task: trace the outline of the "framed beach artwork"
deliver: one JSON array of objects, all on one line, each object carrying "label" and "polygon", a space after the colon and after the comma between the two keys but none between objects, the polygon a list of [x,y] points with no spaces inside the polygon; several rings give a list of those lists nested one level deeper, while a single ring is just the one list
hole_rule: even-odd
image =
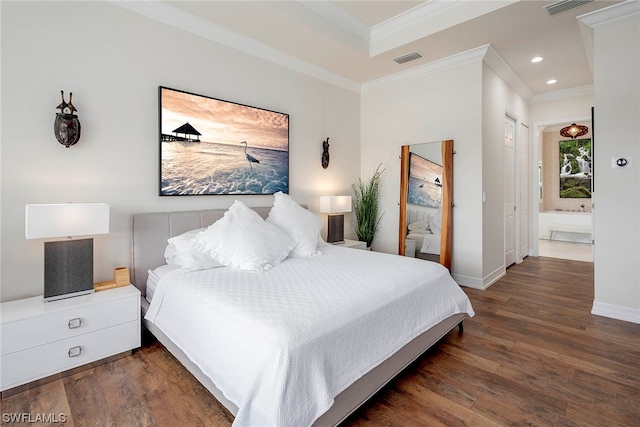
[{"label": "framed beach artwork", "polygon": [[560,192],[560,198],[591,198],[591,187],[592,173],[591,169],[592,161],[592,143],[591,139],[579,139],[575,140],[567,140],[559,141]]},{"label": "framed beach artwork", "polygon": [[442,166],[411,152],[409,158],[409,170],[408,203],[434,208],[440,208],[442,201],[442,176],[443,170]]},{"label": "framed beach artwork", "polygon": [[159,90],[160,196],[208,195],[269,195],[281,191],[288,194],[289,180],[289,115],[160,86]]}]

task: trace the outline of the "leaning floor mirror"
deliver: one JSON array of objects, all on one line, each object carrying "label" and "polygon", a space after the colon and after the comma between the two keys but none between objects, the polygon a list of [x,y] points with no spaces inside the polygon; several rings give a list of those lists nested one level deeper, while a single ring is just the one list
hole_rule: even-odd
[{"label": "leaning floor mirror", "polygon": [[409,145],[401,147],[401,168],[400,187],[399,242],[398,253],[440,263],[447,268],[451,268],[452,219],[453,175],[453,140]]}]

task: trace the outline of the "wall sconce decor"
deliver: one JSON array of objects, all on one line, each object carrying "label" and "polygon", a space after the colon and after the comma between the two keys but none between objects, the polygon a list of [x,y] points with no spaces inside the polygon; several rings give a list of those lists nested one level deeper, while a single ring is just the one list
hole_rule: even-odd
[{"label": "wall sconce decor", "polygon": [[72,105],[72,93],[70,93],[69,102],[65,102],[64,97],[64,92],[61,91],[62,102],[55,108],[62,110],[60,113],[56,113],[56,117],[54,123],[54,134],[59,143],[65,146],[66,148],[77,143],[80,137],[81,131],[81,126],[77,116],[78,115],[72,114],[78,110]]},{"label": "wall sconce decor", "polygon": [[44,242],[44,298],[45,302],[86,294],[94,292],[93,281],[93,238],[71,239],[75,236],[87,236],[101,234],[107,234],[109,230],[109,205],[102,203],[69,203],[65,204],[26,204],[25,223],[25,233],[26,239],[44,239],[68,236],[66,240]]},{"label": "wall sconce decor", "polygon": [[339,243],[344,242],[344,217],[343,213],[352,211],[352,201],[351,196],[324,196],[320,198],[320,213],[328,213],[327,242],[330,243]]},{"label": "wall sconce decor", "polygon": [[321,160],[322,166],[326,170],[329,165],[330,158],[329,149],[329,137],[327,137],[327,138],[323,143],[323,151]]},{"label": "wall sconce decor", "polygon": [[588,133],[588,126],[578,125],[574,123],[569,126],[562,128],[560,131],[561,136],[568,137],[574,139],[577,137],[582,136]]}]

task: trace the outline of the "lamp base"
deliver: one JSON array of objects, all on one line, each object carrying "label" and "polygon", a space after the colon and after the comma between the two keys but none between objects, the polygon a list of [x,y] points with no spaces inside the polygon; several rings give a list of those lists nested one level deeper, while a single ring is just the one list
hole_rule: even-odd
[{"label": "lamp base", "polygon": [[327,240],[327,243],[340,243],[344,242],[344,214],[330,214],[328,217]]},{"label": "lamp base", "polygon": [[93,293],[93,238],[70,240],[54,242],[45,242],[44,273],[44,301],[46,302]]}]

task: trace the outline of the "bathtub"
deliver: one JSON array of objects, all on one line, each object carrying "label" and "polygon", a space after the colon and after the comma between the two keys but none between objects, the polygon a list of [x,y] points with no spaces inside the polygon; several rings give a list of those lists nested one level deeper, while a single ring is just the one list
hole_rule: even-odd
[{"label": "bathtub", "polygon": [[[550,233],[550,229],[555,225],[567,225],[588,227],[592,230],[592,216],[590,212],[547,211],[549,212],[539,212],[538,218],[539,226],[539,239],[549,239]],[[553,240],[557,240],[580,243],[591,243],[591,234],[572,232],[555,231],[553,234]]]}]

